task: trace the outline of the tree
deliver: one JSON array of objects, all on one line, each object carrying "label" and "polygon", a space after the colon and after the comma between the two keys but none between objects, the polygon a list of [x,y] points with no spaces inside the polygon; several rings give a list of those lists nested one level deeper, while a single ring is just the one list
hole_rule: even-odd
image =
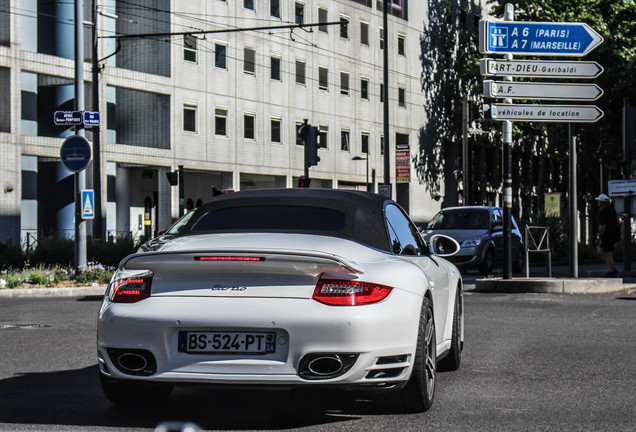
[{"label": "tree", "polygon": [[[479,54],[477,50],[478,31],[474,18],[479,16],[479,9],[472,10],[461,9],[444,0],[435,0],[428,3],[428,28],[423,32],[420,40],[422,71],[421,79],[422,89],[426,102],[425,108],[427,113],[426,126],[419,131],[419,152],[413,159],[417,175],[420,182],[427,185],[431,197],[438,198],[444,194],[443,206],[458,205],[459,179],[467,174],[459,170],[460,146],[462,138],[462,96],[471,95],[475,104],[480,106],[481,97],[479,67]],[[490,146],[495,159],[495,164],[482,163],[482,175],[472,177],[479,189],[493,189],[493,185],[501,179],[483,172],[483,166],[496,172],[498,153]],[[485,153],[476,151],[474,160],[487,159]],[[489,142],[485,136],[475,138],[483,142]],[[487,145],[477,146],[473,149],[486,150]]]},{"label": "tree", "polygon": [[[636,2],[632,0],[531,0],[511,2],[515,7],[515,21],[576,22],[587,23],[604,38],[604,42],[584,59],[596,61],[604,67],[606,71],[594,81],[606,92],[596,104],[605,112],[605,116],[595,124],[578,124],[578,175],[579,196],[586,198],[586,202],[606,189],[606,180],[624,175],[633,176],[633,170],[622,173],[622,107],[624,98],[636,99]],[[523,197],[534,190],[540,198],[547,191],[565,191],[567,183],[567,170],[563,166],[568,156],[567,124],[557,123],[527,123],[515,122],[513,172],[518,174],[513,181],[516,196],[523,201]],[[488,3],[492,6],[491,15],[502,18],[506,2],[493,0]],[[537,169],[540,174],[536,177],[525,173],[529,169]],[[528,157],[536,163],[527,164]],[[544,207],[537,203],[539,210]],[[600,171],[604,171],[602,180]],[[534,178],[534,182],[527,181]]]}]

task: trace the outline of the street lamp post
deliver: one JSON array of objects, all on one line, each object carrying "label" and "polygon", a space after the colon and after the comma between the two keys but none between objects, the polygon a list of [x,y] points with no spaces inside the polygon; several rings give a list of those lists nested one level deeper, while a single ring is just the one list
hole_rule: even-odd
[{"label": "street lamp post", "polygon": [[366,182],[367,192],[371,191],[372,193],[369,183],[369,154],[367,154],[365,158],[364,158],[360,156],[354,156],[351,160],[357,161],[362,160],[366,160]]}]

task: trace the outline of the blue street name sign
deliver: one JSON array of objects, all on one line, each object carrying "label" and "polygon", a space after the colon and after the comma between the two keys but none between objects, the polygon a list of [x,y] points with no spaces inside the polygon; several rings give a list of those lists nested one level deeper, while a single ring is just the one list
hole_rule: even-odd
[{"label": "blue street name sign", "polygon": [[91,148],[87,139],[80,135],[75,135],[67,138],[63,143],[60,150],[60,155],[63,165],[70,171],[75,172],[79,172],[85,169],[91,161]]},{"label": "blue street name sign", "polygon": [[83,121],[84,125],[89,126],[99,126],[100,124],[100,113],[98,112],[88,111],[84,111],[83,114]]},{"label": "blue street name sign", "polygon": [[54,111],[54,125],[82,125],[82,111]]},{"label": "blue street name sign", "polygon": [[94,192],[91,188],[90,190],[81,190],[81,215],[82,219],[94,219],[95,214],[94,213]]},{"label": "blue street name sign", "polygon": [[565,56],[584,56],[603,42],[603,37],[585,23],[526,22],[480,21],[479,46],[481,53],[492,53],[530,55]]}]

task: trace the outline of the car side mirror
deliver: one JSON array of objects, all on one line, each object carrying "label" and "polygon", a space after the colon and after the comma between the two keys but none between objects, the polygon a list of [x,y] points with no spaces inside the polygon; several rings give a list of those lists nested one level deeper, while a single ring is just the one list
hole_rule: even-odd
[{"label": "car side mirror", "polygon": [[449,257],[454,255],[460,250],[460,246],[458,242],[452,238],[448,236],[440,234],[437,234],[432,236],[429,240],[429,249],[433,255],[441,257]]}]

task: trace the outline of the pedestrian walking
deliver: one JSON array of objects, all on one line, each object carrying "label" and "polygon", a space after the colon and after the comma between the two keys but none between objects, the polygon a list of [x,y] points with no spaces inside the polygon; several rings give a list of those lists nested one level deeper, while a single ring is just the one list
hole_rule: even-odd
[{"label": "pedestrian walking", "polygon": [[605,194],[601,194],[595,198],[599,207],[599,230],[596,242],[598,252],[607,265],[608,269],[607,276],[615,276],[618,272],[614,265],[613,252],[614,246],[621,238],[620,227],[617,215],[615,209],[611,206],[609,197]]}]

